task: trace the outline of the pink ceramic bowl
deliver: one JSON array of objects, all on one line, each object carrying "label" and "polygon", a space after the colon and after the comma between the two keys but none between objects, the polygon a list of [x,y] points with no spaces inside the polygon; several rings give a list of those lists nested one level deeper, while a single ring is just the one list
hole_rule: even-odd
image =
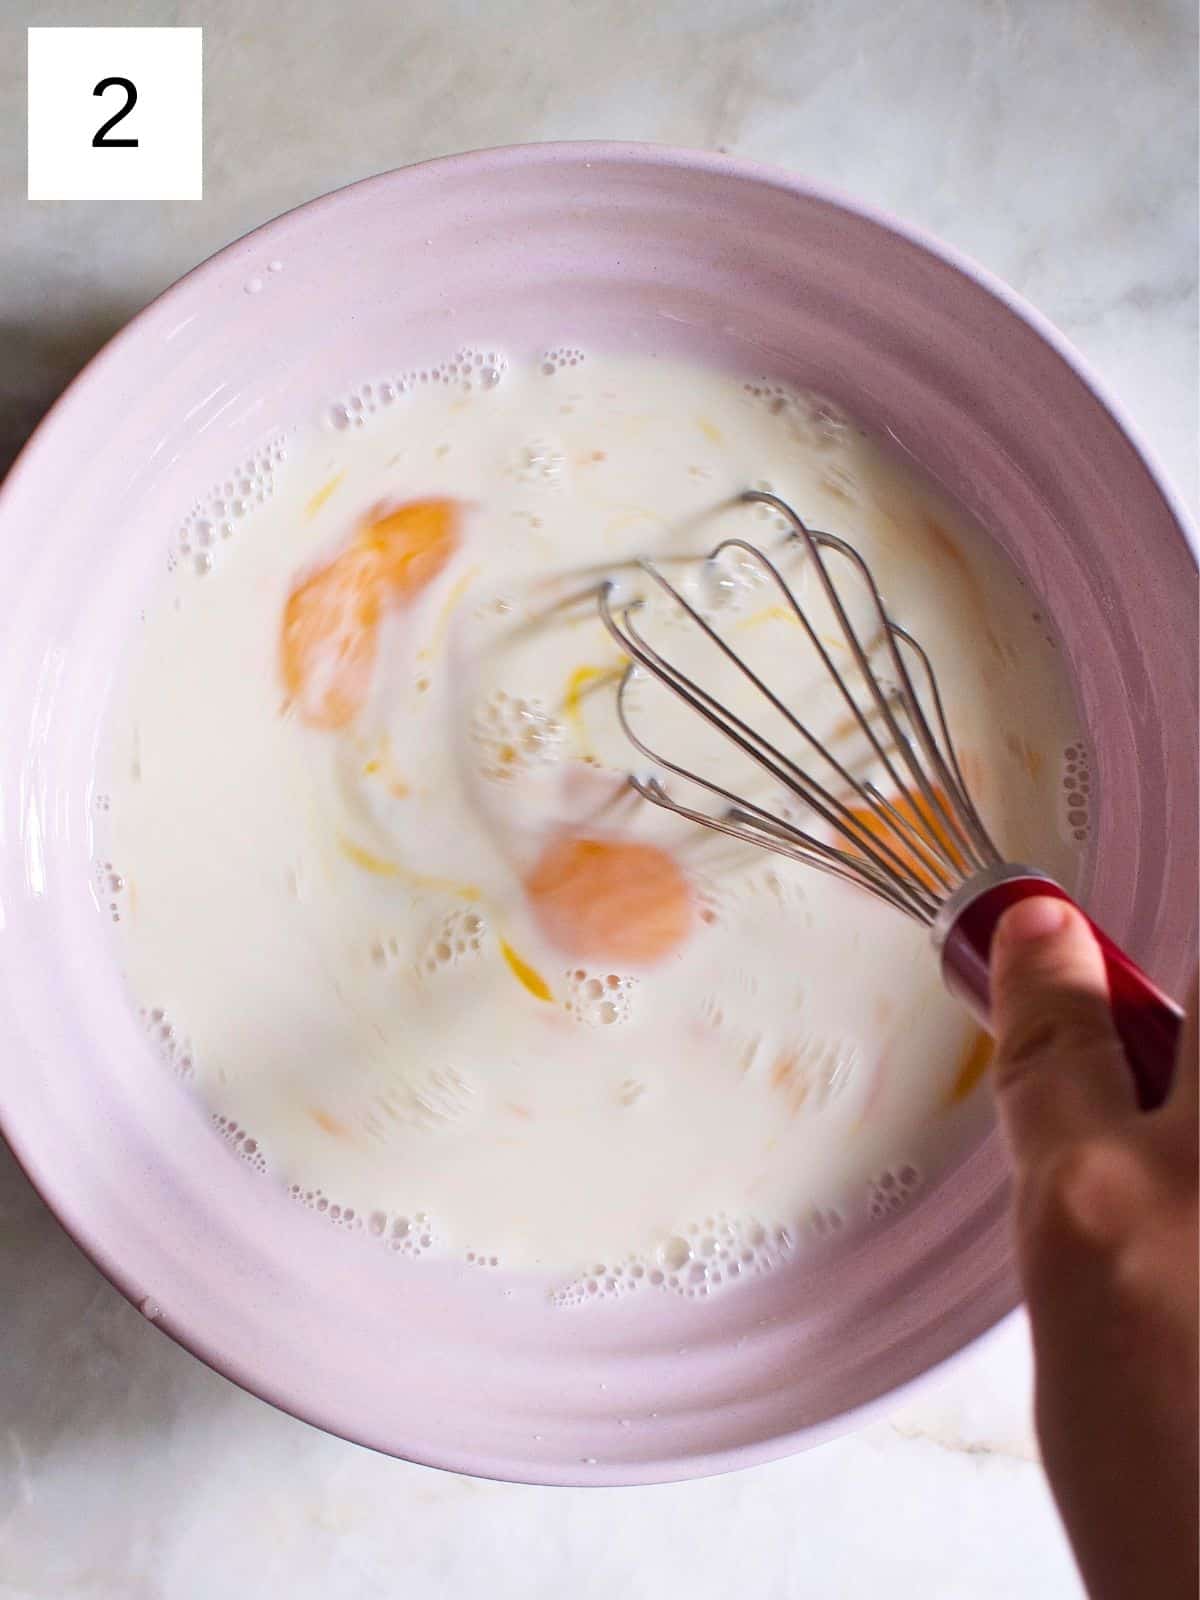
[{"label": "pink ceramic bowl", "polygon": [[1196,550],[1174,498],[1126,425],[1055,333],[997,283],[913,232],[785,176],[714,156],[618,145],[530,147],[466,156],[376,177],[288,214],[209,260],[135,319],[76,380],[29,443],[0,496],[0,1117],[18,1157],[63,1222],[113,1282],[195,1353],[249,1389],[329,1430],[420,1462],[531,1482],[617,1484],[705,1474],[791,1452],[857,1422],[867,1406],[956,1352],[1014,1307],[1004,1160],[990,1137],[916,1208],[842,1252],[704,1304],[648,1295],[573,1314],[549,1308],[542,1283],[395,1257],[290,1203],[214,1138],[203,1114],[158,1066],[124,1000],[104,925],[91,900],[93,762],[118,653],[184,510],[260,441],[380,369],[433,363],[466,341],[525,355],[558,343],[683,355],[818,386],[896,441],[992,529],[1059,626],[1094,751],[1101,804],[1082,897],[1102,923],[1167,986],[1180,986],[1196,954]]}]

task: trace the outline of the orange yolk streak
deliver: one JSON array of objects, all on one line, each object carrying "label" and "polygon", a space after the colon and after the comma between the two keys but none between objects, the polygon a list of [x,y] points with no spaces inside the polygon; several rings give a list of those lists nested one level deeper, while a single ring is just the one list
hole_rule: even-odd
[{"label": "orange yolk streak", "polygon": [[521,957],[506,940],[500,940],[500,949],[502,957],[515,978],[537,999],[544,1002],[553,1001],[553,994],[544,978]]},{"label": "orange yolk streak", "polygon": [[982,1079],[992,1059],[994,1052],[994,1041],[984,1030],[977,1030],[964,1051],[954,1080],[947,1094],[947,1103],[956,1104],[966,1099]]}]

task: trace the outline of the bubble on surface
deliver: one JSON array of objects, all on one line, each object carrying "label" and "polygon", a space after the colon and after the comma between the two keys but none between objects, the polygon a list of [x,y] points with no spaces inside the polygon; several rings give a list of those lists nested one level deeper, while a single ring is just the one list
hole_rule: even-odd
[{"label": "bubble on surface", "polygon": [[502,384],[509,369],[508,357],[497,349],[483,350],[468,346],[460,349],[449,358],[432,366],[385,374],[359,384],[327,405],[324,412],[324,424],[339,433],[360,427],[381,409],[392,406],[400,396],[425,388],[447,388],[465,395],[475,391],[494,390]]},{"label": "bubble on surface", "polygon": [[566,971],[565,1009],[580,1022],[594,1026],[609,1026],[629,1021],[632,996],[637,984],[634,978],[610,972],[591,972],[581,967]]},{"label": "bubble on surface", "polygon": [[187,1079],[193,1076],[195,1068],[194,1054],[190,1041],[181,1033],[162,1007],[139,1008],[138,1016],[157,1054],[179,1077]]},{"label": "bubble on surface", "polygon": [[257,1139],[249,1135],[235,1120],[220,1113],[213,1113],[211,1120],[218,1133],[242,1160],[246,1161],[256,1172],[265,1173],[268,1169],[267,1160]]},{"label": "bubble on surface", "polygon": [[668,1239],[659,1251],[660,1262],[664,1269],[673,1272],[681,1271],[691,1261],[692,1253],[691,1247],[683,1236],[675,1235]]},{"label": "bubble on surface", "polygon": [[[390,1253],[409,1258],[419,1257],[437,1246],[439,1241],[437,1230],[426,1212],[404,1213],[377,1211],[371,1213],[365,1231]],[[303,1203],[315,1209],[320,1209],[320,1202],[324,1197],[319,1190],[301,1192],[296,1188],[295,1195]],[[364,1229],[363,1219],[352,1214],[350,1222],[346,1223],[344,1213],[340,1224],[357,1232]]]},{"label": "bubble on surface", "polygon": [[180,526],[167,550],[167,567],[172,573],[182,566],[198,577],[207,576],[217,563],[220,543],[231,538],[237,525],[273,497],[276,487],[276,472],[286,456],[281,433],[268,439],[234,468],[232,477],[212,485],[194,504]]},{"label": "bubble on surface", "polygon": [[867,1214],[870,1221],[881,1221],[905,1208],[922,1186],[923,1178],[918,1168],[911,1163],[905,1163],[886,1169],[871,1179],[868,1189]]},{"label": "bubble on surface", "polygon": [[557,347],[544,352],[539,364],[541,375],[551,377],[559,372],[582,365],[586,361],[585,353],[577,347]]},{"label": "bubble on surface", "polygon": [[411,1258],[421,1256],[437,1246],[438,1237],[430,1217],[424,1212],[405,1214],[376,1210],[367,1213],[333,1200],[319,1187],[308,1188],[294,1181],[285,1190],[290,1198],[345,1233],[364,1235],[391,1253]]},{"label": "bubble on surface", "polygon": [[[655,1290],[698,1300],[728,1290],[746,1279],[771,1272],[794,1256],[796,1248],[791,1230],[780,1226],[770,1227],[754,1220],[735,1220],[720,1214],[690,1224],[663,1239],[650,1254],[632,1255],[617,1263],[597,1264],[552,1294],[551,1299],[555,1307],[566,1308],[624,1298],[632,1293]],[[840,1214],[829,1207],[824,1214],[838,1217],[837,1227],[841,1225]]]},{"label": "bubble on surface", "polygon": [[478,1267],[494,1269],[499,1267],[501,1263],[498,1255],[490,1255],[472,1250],[468,1250],[465,1254],[467,1264]]},{"label": "bubble on surface", "polygon": [[[115,870],[112,861],[96,859],[93,863],[92,880],[93,897],[98,909],[114,923],[119,923],[125,913],[128,896],[128,888],[126,880],[122,874]],[[105,795],[105,807],[96,806],[97,811],[107,812],[111,803]]]},{"label": "bubble on surface", "polygon": [[1088,751],[1081,739],[1066,747],[1061,754],[1061,774],[1058,795],[1058,823],[1060,831],[1068,838],[1078,843],[1086,842],[1091,835],[1094,792]]},{"label": "bubble on surface", "polygon": [[418,974],[428,976],[478,954],[491,934],[484,912],[474,907],[455,906],[438,920],[427,938],[421,954],[416,963]]},{"label": "bubble on surface", "polygon": [[548,765],[559,758],[564,746],[564,728],[540,701],[497,691],[480,707],[471,723],[471,734],[481,775],[493,781],[504,782],[531,770]]}]

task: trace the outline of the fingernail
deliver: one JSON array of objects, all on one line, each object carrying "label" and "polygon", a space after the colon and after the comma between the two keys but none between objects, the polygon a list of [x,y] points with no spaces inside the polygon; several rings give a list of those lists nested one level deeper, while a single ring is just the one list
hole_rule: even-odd
[{"label": "fingernail", "polygon": [[1059,932],[1067,921],[1068,907],[1062,900],[1045,896],[1038,896],[1022,900],[1007,910],[1002,917],[997,932],[1007,943],[1033,942]]}]

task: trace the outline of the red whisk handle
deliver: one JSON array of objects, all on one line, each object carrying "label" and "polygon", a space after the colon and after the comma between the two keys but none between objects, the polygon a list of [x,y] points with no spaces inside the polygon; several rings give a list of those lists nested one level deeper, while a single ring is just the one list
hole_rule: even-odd
[{"label": "red whisk handle", "polygon": [[[1035,896],[1058,898],[1074,904],[1067,892],[1052,880],[1027,867],[1005,866],[980,875],[962,887],[942,908],[933,929],[935,944],[940,948],[943,978],[948,988],[966,1003],[982,1026],[990,1027],[989,956],[995,929],[1003,913],[1019,900]],[[1114,1022],[1129,1061],[1143,1109],[1153,1109],[1165,1101],[1173,1075],[1183,1023],[1183,1012],[1122,950],[1088,919],[1104,955]]]}]

